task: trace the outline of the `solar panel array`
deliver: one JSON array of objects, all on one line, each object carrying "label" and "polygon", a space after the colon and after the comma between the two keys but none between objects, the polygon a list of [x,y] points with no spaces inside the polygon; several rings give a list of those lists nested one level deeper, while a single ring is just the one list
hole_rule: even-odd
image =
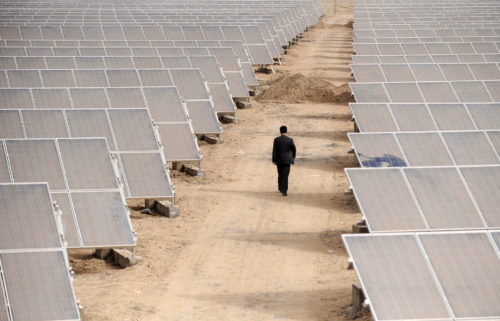
[{"label": "solar panel array", "polygon": [[354,55],[351,69],[356,80],[351,86],[356,103],[349,104],[359,133],[350,133],[349,138],[362,169],[346,169],[346,174],[371,235],[343,235],[344,241],[376,320],[447,320],[500,318],[500,232],[498,208],[500,204],[500,25],[500,6],[497,1],[427,0],[417,2],[406,0],[357,0],[354,15]]},{"label": "solar panel array", "polygon": [[[202,157],[196,140],[203,135],[219,135],[223,132],[218,118],[236,112],[236,102],[249,99],[250,91],[259,85],[253,68],[278,63],[285,47],[289,46],[310,26],[316,24],[324,12],[320,0],[244,1],[211,0],[201,3],[197,1],[93,1],[57,0],[53,1],[24,0],[0,2],[0,201],[5,208],[0,243],[0,320],[80,320],[69,276],[65,248],[101,248],[134,247],[136,243],[126,204],[126,199],[170,200],[173,206],[174,191],[167,162],[201,162]],[[52,200],[60,213],[60,228],[56,229]],[[45,201],[35,189],[45,188]],[[20,190],[9,194],[3,190],[14,187]],[[43,182],[49,185],[28,185]]]},{"label": "solar panel array", "polygon": [[0,321],[15,320],[81,320],[73,289],[65,246],[62,241],[60,225],[52,204],[52,200],[47,183],[8,184],[0,183],[0,203],[2,204],[0,234]]}]

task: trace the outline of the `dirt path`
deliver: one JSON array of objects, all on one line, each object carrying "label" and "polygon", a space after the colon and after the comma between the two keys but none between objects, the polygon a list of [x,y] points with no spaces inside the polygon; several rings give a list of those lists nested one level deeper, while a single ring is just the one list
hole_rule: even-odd
[{"label": "dirt path", "polygon": [[[203,145],[205,178],[189,178],[177,173],[174,178],[178,203],[182,210],[181,217],[174,219],[146,216],[133,212],[133,224],[139,234],[137,252],[145,258],[140,265],[124,270],[114,269],[102,261],[90,258],[89,254],[72,255],[71,260],[76,272],[75,289],[86,310],[87,320],[249,320],[343,320],[350,301],[351,285],[356,279],[353,271],[346,270],[347,257],[340,238],[361,217],[351,197],[343,195],[343,190],[349,187],[342,168],[355,166],[354,157],[345,153],[350,147],[345,133],[352,131],[351,115],[346,103],[302,103],[294,104],[252,101],[253,108],[238,111],[239,123],[224,126],[224,143],[216,145]],[[291,50],[275,75],[261,76],[264,82],[299,72],[308,77],[318,77],[340,86],[351,80],[348,66],[352,52],[351,38],[352,5],[343,6],[337,16],[332,16],[332,3],[328,0],[325,4],[328,14],[318,27],[307,33],[302,42]],[[291,171],[289,197],[283,197],[277,190],[277,174],[270,157],[273,139],[281,124],[286,124],[298,148],[298,157]]]}]

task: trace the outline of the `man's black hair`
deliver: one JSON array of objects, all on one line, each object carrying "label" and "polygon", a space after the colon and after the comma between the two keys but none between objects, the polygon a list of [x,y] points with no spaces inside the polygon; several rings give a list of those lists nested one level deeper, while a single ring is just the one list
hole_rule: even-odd
[{"label": "man's black hair", "polygon": [[287,133],[287,127],[285,126],[281,126],[280,129],[280,133],[282,134]]}]

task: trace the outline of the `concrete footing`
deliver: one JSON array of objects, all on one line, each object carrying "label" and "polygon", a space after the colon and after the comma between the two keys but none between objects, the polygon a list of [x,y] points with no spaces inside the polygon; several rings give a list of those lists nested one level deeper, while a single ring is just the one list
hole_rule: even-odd
[{"label": "concrete footing", "polygon": [[112,249],[96,249],[94,255],[96,257],[102,260],[106,260],[111,254],[112,256]]},{"label": "concrete footing", "polygon": [[[176,217],[180,215],[180,210],[178,206],[173,205],[168,201],[146,200],[145,201],[145,207],[155,211],[159,213],[162,217],[163,216],[171,218]],[[183,165],[183,169],[184,167],[186,165]]]},{"label": "concrete footing", "polygon": [[98,258],[103,260],[107,260],[113,263],[118,265],[123,268],[129,267],[137,264],[142,261],[142,257],[134,255],[135,253],[127,249],[96,249],[94,256]]},{"label": "concrete footing", "polygon": [[224,123],[236,123],[237,121],[235,116],[233,115],[222,115],[221,117],[220,115],[220,120]]},{"label": "concrete footing", "polygon": [[256,89],[251,89],[250,88],[249,93],[251,97],[257,96],[261,93]]},{"label": "concrete footing", "polygon": [[205,135],[203,135],[202,140],[208,143],[209,144],[216,144],[220,142],[220,141],[219,137],[215,136]]},{"label": "concrete footing", "polygon": [[250,102],[240,101],[236,101],[236,104],[237,108],[242,109],[246,109],[251,107],[251,103]]},{"label": "concrete footing", "polygon": [[361,285],[357,284],[352,284],[352,306],[356,308],[357,311],[361,311],[363,309],[363,305],[365,300],[365,298]]},{"label": "concrete footing", "polygon": [[160,215],[167,217],[172,218],[176,217],[180,215],[180,210],[178,206],[174,206],[169,203],[170,202],[162,201],[155,201],[154,208]]},{"label": "concrete footing", "polygon": [[204,176],[204,172],[197,167],[196,167],[191,164],[186,164],[182,166],[181,171],[186,173],[187,175],[194,176]]},{"label": "concrete footing", "polygon": [[81,305],[81,304],[77,299],[77,305],[79,310],[80,316],[81,321],[85,321],[87,320],[85,316],[85,309],[83,305]]},{"label": "concrete footing", "polygon": [[273,69],[272,65],[265,65],[256,70],[256,72],[264,73],[266,74],[270,74],[274,73],[274,69]]},{"label": "concrete footing", "polygon": [[142,257],[138,256],[137,256],[132,252],[126,249],[114,249],[113,251],[114,259],[115,263],[119,265],[120,267],[124,268],[132,266],[137,264],[142,261]]},{"label": "concrete footing", "polygon": [[359,222],[357,223],[352,225],[352,233],[369,233],[368,227],[367,226],[365,222]]}]

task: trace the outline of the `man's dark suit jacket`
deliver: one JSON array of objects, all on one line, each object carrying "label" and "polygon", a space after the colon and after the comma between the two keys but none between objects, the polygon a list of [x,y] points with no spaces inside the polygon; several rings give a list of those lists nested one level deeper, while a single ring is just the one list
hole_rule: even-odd
[{"label": "man's dark suit jacket", "polygon": [[272,161],[276,163],[277,165],[294,164],[294,159],[296,156],[296,148],[293,139],[286,135],[282,135],[275,138],[273,148]]}]

